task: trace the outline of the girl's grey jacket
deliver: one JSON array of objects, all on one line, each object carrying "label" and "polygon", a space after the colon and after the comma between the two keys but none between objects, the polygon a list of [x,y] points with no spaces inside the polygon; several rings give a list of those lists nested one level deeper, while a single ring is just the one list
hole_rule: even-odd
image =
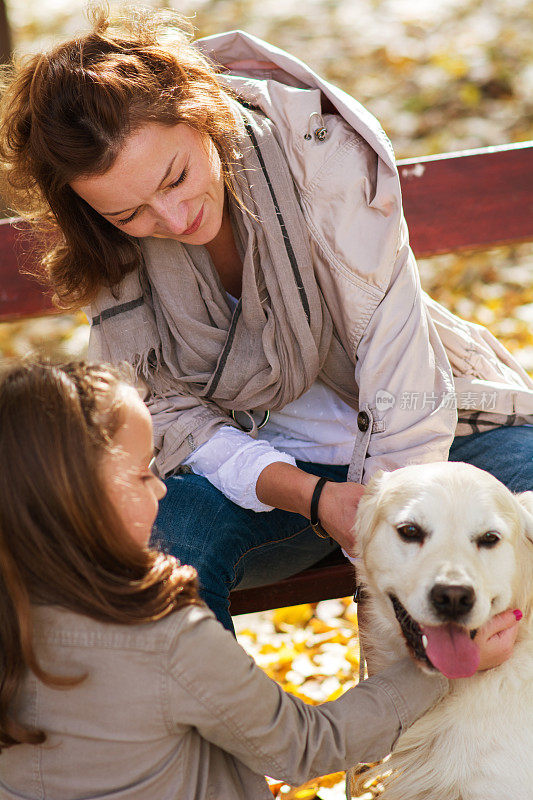
[{"label": "girl's grey jacket", "polygon": [[[533,382],[503,346],[483,327],[462,321],[421,292],[417,266],[409,245],[407,228],[403,217],[399,177],[390,143],[376,119],[354,99],[319,77],[296,58],[246,33],[235,31],[197,41],[198,48],[228,70],[223,79],[245,101],[260,108],[274,123],[300,198],[312,245],[315,274],[343,345],[354,361],[359,428],[348,478],[366,483],[377,469],[389,470],[409,464],[445,460],[454,435],[472,432],[468,420],[489,415],[492,421],[516,424],[533,421]],[[159,472],[167,475],[213,434],[212,420],[196,399],[179,395],[149,400],[154,423]],[[219,424],[235,424],[223,408]],[[326,127],[325,139],[315,137],[315,130]]]},{"label": "girl's grey jacket", "polygon": [[439,673],[427,676],[408,658],[348,691],[336,701],[313,707],[286,693],[260,669],[206,608],[191,605],[157,622],[132,626],[103,623],[51,606],[35,609],[34,647],[39,664],[53,675],[88,676],[77,686],[67,689],[48,688],[29,674],[14,709],[17,720],[48,732],[47,741],[41,745],[17,745],[0,753],[0,798],[13,800],[273,800],[263,774],[298,784],[317,776],[343,770],[360,761],[375,761],[388,753],[400,734],[447,691],[448,681]]}]

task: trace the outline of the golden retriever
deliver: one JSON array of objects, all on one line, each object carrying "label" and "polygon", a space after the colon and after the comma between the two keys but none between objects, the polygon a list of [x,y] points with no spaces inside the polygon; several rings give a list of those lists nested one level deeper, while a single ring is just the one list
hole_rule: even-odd
[{"label": "golden retriever", "polygon": [[[533,491],[514,495],[488,473],[466,464],[449,462],[407,467],[374,477],[360,503],[356,519],[358,542],[357,576],[365,591],[365,642],[372,673],[409,653],[422,670],[439,669],[451,679],[449,693],[399,738],[389,761],[359,776],[351,775],[351,790],[354,797],[363,792],[363,784],[373,776],[390,770],[382,800],[533,800],[533,601]],[[512,657],[498,668],[476,673],[479,657],[473,635],[489,618],[508,608],[519,608],[524,612]]]}]

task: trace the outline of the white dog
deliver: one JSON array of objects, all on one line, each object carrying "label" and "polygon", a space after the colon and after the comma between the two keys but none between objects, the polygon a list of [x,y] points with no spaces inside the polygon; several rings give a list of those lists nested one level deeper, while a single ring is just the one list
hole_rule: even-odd
[{"label": "white dog", "polygon": [[[365,617],[369,661],[373,673],[409,653],[425,671],[437,668],[451,679],[449,693],[399,738],[390,761],[357,777],[352,776],[352,793],[358,796],[368,778],[392,769],[391,777],[385,778],[383,800],[533,800],[533,492],[514,495],[488,473],[466,464],[450,462],[408,467],[374,477],[361,501],[356,520],[359,554],[356,573],[366,592]],[[498,668],[475,674],[479,658],[473,635],[492,616],[508,608],[520,608],[524,614],[512,657]]]}]

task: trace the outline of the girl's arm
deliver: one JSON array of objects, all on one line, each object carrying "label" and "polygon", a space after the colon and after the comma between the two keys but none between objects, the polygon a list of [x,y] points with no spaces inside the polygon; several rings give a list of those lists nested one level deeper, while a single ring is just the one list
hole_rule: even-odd
[{"label": "girl's arm", "polygon": [[449,682],[439,674],[429,676],[421,672],[410,659],[406,659],[348,692],[336,701],[313,707],[286,693],[259,668],[207,609],[190,607],[175,615],[181,617],[170,656],[168,690],[168,714],[176,728],[185,724],[195,727],[204,738],[232,755],[258,774],[268,774],[296,785],[317,776],[343,770],[361,761],[376,761],[390,752],[398,736],[445,693]]}]

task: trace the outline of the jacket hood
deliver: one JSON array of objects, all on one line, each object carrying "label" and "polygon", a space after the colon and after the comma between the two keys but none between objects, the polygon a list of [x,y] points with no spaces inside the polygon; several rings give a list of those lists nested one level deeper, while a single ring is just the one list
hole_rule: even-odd
[{"label": "jacket hood", "polygon": [[275,46],[243,31],[236,30],[199,39],[194,43],[199,50],[215,63],[228,69],[232,74],[256,78],[265,77],[274,79],[286,84],[303,88],[319,89],[339,113],[372,148],[387,166],[395,172],[396,166],[392,145],[376,118],[356,100],[345,92],[322,78],[300,60]]}]

